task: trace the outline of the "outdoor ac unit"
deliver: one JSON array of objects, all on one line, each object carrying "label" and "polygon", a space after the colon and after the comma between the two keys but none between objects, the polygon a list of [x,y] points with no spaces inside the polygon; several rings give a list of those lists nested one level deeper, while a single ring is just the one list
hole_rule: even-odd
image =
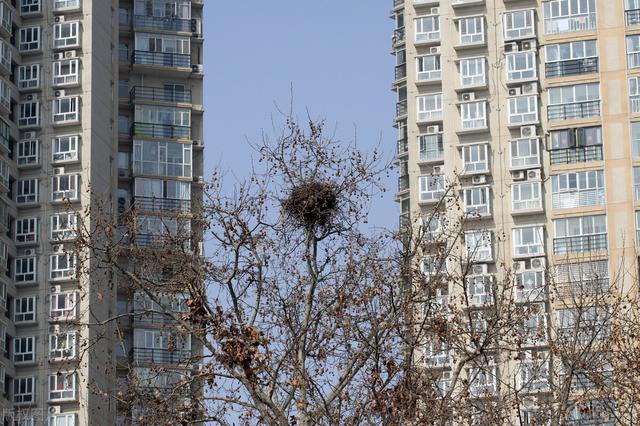
[{"label": "outdoor ac unit", "polygon": [[434,7],[433,9],[432,7],[430,11],[432,15],[435,15],[439,14],[440,11],[438,7]]},{"label": "outdoor ac unit", "polygon": [[50,406],[49,409],[49,414],[61,414],[61,407],[59,406]]},{"label": "outdoor ac unit", "polygon": [[197,183],[202,183],[204,181],[203,176],[194,176],[193,179],[194,182]]},{"label": "outdoor ac unit", "polygon": [[525,261],[517,261],[513,263],[513,270],[516,271],[521,271],[526,269],[526,265]]},{"label": "outdoor ac unit", "polygon": [[477,185],[484,184],[487,182],[486,175],[477,175],[472,177],[472,184]]},{"label": "outdoor ac unit", "polygon": [[512,180],[517,181],[524,180],[525,178],[525,172],[523,171],[513,171],[511,172]]},{"label": "outdoor ac unit", "polygon": [[60,244],[58,245],[54,245],[53,247],[53,251],[57,253],[63,252],[64,250],[64,246]]},{"label": "outdoor ac unit", "polygon": [[472,270],[474,275],[486,275],[488,272],[488,265],[486,264],[475,264],[477,265],[473,265]]},{"label": "outdoor ac unit", "polygon": [[54,18],[54,22],[56,23],[63,22],[65,21],[65,17],[63,16],[57,16]]},{"label": "outdoor ac unit", "polygon": [[510,88],[508,91],[508,95],[511,96],[517,96],[522,94],[521,89],[520,87],[516,87],[514,88]]},{"label": "outdoor ac unit", "polygon": [[439,46],[437,47],[431,47],[430,50],[430,54],[439,54],[440,52],[440,48]]},{"label": "outdoor ac unit", "polygon": [[505,52],[511,52],[516,51],[518,50],[518,46],[517,43],[506,43],[504,47]]},{"label": "outdoor ac unit", "polygon": [[75,50],[72,50],[64,52],[64,58],[67,59],[71,59],[76,57],[76,52]]},{"label": "outdoor ac unit", "polygon": [[24,132],[23,135],[23,139],[28,140],[35,139],[36,137],[36,132],[30,131],[32,132]]},{"label": "outdoor ac unit", "polygon": [[523,84],[521,87],[521,94],[537,94],[538,92],[538,87],[537,83],[526,83],[528,84]]},{"label": "outdoor ac unit", "polygon": [[65,53],[61,52],[59,53],[54,53],[54,60],[60,60],[64,59],[65,55]]},{"label": "outdoor ac unit", "polygon": [[519,50],[522,51],[528,51],[536,48],[536,41],[534,40],[527,40],[519,42]]},{"label": "outdoor ac unit", "polygon": [[130,177],[130,170],[128,169],[119,169],[118,172],[119,177],[128,178]]},{"label": "outdoor ac unit", "polygon": [[443,172],[443,166],[434,166],[433,169],[433,173],[437,175],[442,174]]},{"label": "outdoor ac unit", "polygon": [[532,125],[528,126],[524,126],[520,128],[521,136],[521,137],[526,138],[535,137],[537,134],[537,129],[535,125]]},{"label": "outdoor ac unit", "polygon": [[462,100],[465,101],[470,101],[475,100],[475,93],[473,92],[462,93]]},{"label": "outdoor ac unit", "polygon": [[533,170],[529,170],[527,173],[527,179],[530,180],[541,180],[541,170],[539,169],[535,169]]},{"label": "outdoor ac unit", "polygon": [[53,293],[61,292],[61,286],[57,285],[55,286],[51,286],[50,288],[50,292]]},{"label": "outdoor ac unit", "polygon": [[58,325],[53,325],[49,327],[49,333],[52,334],[56,334],[60,333],[60,326]]},{"label": "outdoor ac unit", "polygon": [[54,96],[57,98],[60,97],[64,97],[66,94],[67,93],[63,90],[57,90],[54,92]]},{"label": "outdoor ac unit", "polygon": [[32,249],[25,249],[22,253],[23,256],[31,256],[35,254],[35,251]]},{"label": "outdoor ac unit", "polygon": [[58,175],[63,174],[65,173],[65,169],[62,167],[58,167],[60,168],[54,168],[53,171],[54,175]]},{"label": "outdoor ac unit", "polygon": [[202,74],[204,68],[202,64],[196,64],[192,66],[192,71],[193,73]]},{"label": "outdoor ac unit", "polygon": [[203,145],[203,144],[202,140],[193,140],[193,146],[198,147],[202,147]]},{"label": "outdoor ac unit", "polygon": [[29,101],[37,101],[39,99],[38,95],[30,94],[26,96],[26,100]]},{"label": "outdoor ac unit", "polygon": [[544,269],[546,266],[546,259],[542,257],[540,258],[535,258],[531,259],[531,265],[532,269]]},{"label": "outdoor ac unit", "polygon": [[428,126],[427,129],[427,133],[430,134],[438,133],[440,132],[440,128],[439,125],[434,125],[432,126]]}]

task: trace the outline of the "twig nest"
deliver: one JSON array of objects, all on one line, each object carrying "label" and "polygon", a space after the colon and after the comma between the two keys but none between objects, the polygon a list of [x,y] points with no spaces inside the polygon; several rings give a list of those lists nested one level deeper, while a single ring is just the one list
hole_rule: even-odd
[{"label": "twig nest", "polygon": [[289,194],[288,198],[282,202],[282,207],[286,214],[300,225],[309,228],[328,225],[337,208],[338,190],[336,185],[330,182],[310,181],[293,187]]}]

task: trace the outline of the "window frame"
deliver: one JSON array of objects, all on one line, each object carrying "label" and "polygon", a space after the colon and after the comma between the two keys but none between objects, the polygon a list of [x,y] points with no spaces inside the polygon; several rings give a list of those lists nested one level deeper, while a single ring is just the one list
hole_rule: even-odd
[{"label": "window frame", "polygon": [[458,42],[460,46],[477,45],[484,44],[486,41],[486,32],[485,17],[482,15],[477,15],[475,16],[468,16],[456,18],[456,26],[458,30],[458,36],[459,34]]},{"label": "window frame", "polygon": [[[62,174],[53,175],[51,179],[51,202],[75,201],[79,200],[80,190],[80,175],[76,173],[60,173]],[[66,184],[63,182],[66,180]]]},{"label": "window frame", "polygon": [[460,103],[461,130],[466,130],[483,129],[487,128],[487,104],[486,100],[476,100],[472,101]]},{"label": "window frame", "polygon": [[[520,138],[518,139],[514,139],[510,141],[510,165],[512,169],[523,168],[536,167],[541,165],[540,160],[540,140],[537,138]],[[528,146],[528,155],[519,155],[521,149],[520,145],[526,142]],[[534,150],[530,148],[535,145],[535,154],[531,154]],[[520,158],[524,159],[521,161],[515,161]],[[535,162],[531,162],[530,158],[535,160]]]},{"label": "window frame", "polygon": [[75,253],[62,252],[58,253],[52,253],[49,257],[49,281],[57,281],[72,280],[76,279],[77,257]]},{"label": "window frame", "polygon": [[[539,123],[539,100],[537,95],[521,95],[521,96],[508,97],[508,121],[509,125],[513,125],[520,126],[532,123]],[[527,110],[522,112],[520,108],[526,104]]]},{"label": "window frame", "polygon": [[[514,182],[511,188],[512,212],[516,212],[537,210],[541,210],[543,205],[542,188],[542,183],[539,181],[525,181],[523,182]],[[523,195],[528,195],[527,193],[523,194],[523,188],[526,186],[530,186],[531,198],[523,198]],[[522,203],[525,207],[519,207]],[[537,191],[537,198],[535,196]]]},{"label": "window frame", "polygon": [[491,190],[489,186],[475,186],[462,189],[462,197],[464,209],[464,214],[466,215],[482,217],[491,215]]},{"label": "window frame", "polygon": [[38,139],[24,139],[16,142],[16,163],[18,167],[32,166],[40,164],[40,144]]},{"label": "window frame", "polygon": [[[532,38],[536,36],[534,9],[524,9],[520,10],[506,11],[503,15],[503,35],[504,41],[519,40],[521,39]],[[524,25],[520,26],[515,25],[517,21],[522,19],[524,17]],[[522,18],[517,18],[522,14]]]},{"label": "window frame", "polygon": [[[544,225],[533,225],[531,226],[522,226],[514,227],[512,230],[513,256],[517,258],[521,257],[538,256],[545,256],[545,246]],[[527,237],[532,236],[531,241],[525,241],[525,236]]]},{"label": "window frame", "polygon": [[[23,204],[21,205],[39,203],[39,178],[29,178],[27,179],[20,179],[16,181],[16,204]],[[30,192],[26,192],[27,189]]]},{"label": "window frame", "polygon": [[487,72],[487,62],[486,57],[477,57],[460,59],[458,65],[460,77],[460,83],[462,88],[482,87],[487,85],[487,80],[486,76]]},{"label": "window frame", "polygon": [[[57,164],[75,162],[79,160],[80,136],[78,135],[65,135],[63,136],[59,136],[52,139],[52,162]],[[60,149],[63,144],[68,144],[69,149],[65,150]]]},{"label": "window frame", "polygon": [[24,26],[19,29],[19,36],[18,51],[22,53],[27,53],[36,52],[41,50],[42,34],[41,26]]},{"label": "window frame", "polygon": [[37,336],[15,336],[13,343],[13,356],[12,358],[14,363],[24,364],[29,363],[36,363],[36,358]]},{"label": "window frame", "polygon": [[52,100],[52,121],[54,125],[58,125],[72,123],[76,123],[80,121],[81,96],[66,96],[64,97],[60,97]]},{"label": "window frame", "polygon": [[[445,194],[446,188],[445,175],[424,175],[419,177],[419,201],[424,202],[437,201]],[[436,188],[428,190],[428,188],[432,188]]]},{"label": "window frame", "polygon": [[[424,15],[414,18],[415,41],[416,43],[427,42],[434,42],[440,40],[440,15]],[[431,30],[424,31],[425,27],[431,27]]]},{"label": "window frame", "polygon": [[[507,82],[510,82],[537,79],[537,56],[535,50],[530,50],[528,51],[505,53],[506,61]],[[519,64],[518,57],[525,56],[525,68],[519,68]]]},{"label": "window frame", "polygon": [[13,404],[30,404],[36,402],[36,377],[32,376],[25,377],[18,377],[14,378]]},{"label": "window frame", "polygon": [[77,376],[75,371],[68,372],[52,374],[48,376],[48,401],[52,402],[73,401],[77,399]]},{"label": "window frame", "polygon": [[23,296],[21,297],[16,297],[14,300],[14,322],[19,323],[31,323],[36,322],[37,318],[37,296]]},{"label": "window frame", "polygon": [[[53,49],[63,49],[76,47],[80,46],[80,34],[81,30],[80,25],[80,21],[69,21],[59,22],[54,24],[52,36],[53,44]],[[68,30],[70,35],[67,36],[63,34]],[[68,29],[64,28],[68,26]]]},{"label": "window frame", "polygon": [[460,148],[462,157],[463,169],[463,174],[488,173],[489,171],[489,144],[484,142],[482,143],[475,143],[462,145]]},{"label": "window frame", "polygon": [[[71,86],[79,84],[80,80],[80,59],[76,58],[72,58],[68,59],[64,59],[52,62],[52,85],[55,87]],[[67,68],[69,72],[66,74]]]}]

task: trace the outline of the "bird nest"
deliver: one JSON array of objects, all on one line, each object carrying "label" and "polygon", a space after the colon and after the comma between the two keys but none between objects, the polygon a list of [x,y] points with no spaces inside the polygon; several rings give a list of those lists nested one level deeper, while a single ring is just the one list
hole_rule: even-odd
[{"label": "bird nest", "polygon": [[288,197],[282,202],[282,206],[287,215],[294,220],[300,225],[309,228],[328,225],[337,208],[338,190],[336,184],[316,181],[310,181],[296,186],[291,190]]}]

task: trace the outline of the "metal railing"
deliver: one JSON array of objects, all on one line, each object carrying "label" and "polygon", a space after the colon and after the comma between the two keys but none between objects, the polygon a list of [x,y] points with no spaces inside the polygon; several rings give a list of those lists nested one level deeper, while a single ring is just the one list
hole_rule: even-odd
[{"label": "metal railing", "polygon": [[594,189],[589,189],[575,190],[566,192],[552,193],[552,209],[565,209],[590,206],[599,205],[603,205],[606,203],[605,196],[605,192],[604,188],[598,188]]},{"label": "metal railing", "polygon": [[131,354],[133,361],[137,363],[152,363],[175,364],[183,364],[189,362],[192,356],[190,351],[180,350],[169,351],[165,349],[137,348],[133,348]]},{"label": "metal railing", "polygon": [[553,18],[548,18],[544,19],[544,30],[546,35],[569,32],[584,31],[596,28],[596,12],[593,13],[577,14],[569,17]]},{"label": "metal railing", "polygon": [[134,15],[134,28],[139,29],[146,29],[181,32],[193,32],[192,23],[190,19],[185,19],[162,17],[158,17],[139,15]]},{"label": "metal railing", "polygon": [[139,65],[153,65],[178,68],[187,68],[191,69],[191,55],[189,54],[168,53],[162,52],[155,52],[135,50],[132,56],[132,63]]},{"label": "metal railing", "polygon": [[171,324],[176,322],[170,315],[158,313],[140,312],[132,312],[132,324]]},{"label": "metal railing", "polygon": [[625,13],[625,22],[627,26],[637,25],[640,24],[640,9],[634,9],[630,10],[626,10]]},{"label": "metal railing", "polygon": [[599,234],[585,235],[579,236],[554,238],[553,243],[555,255],[559,255],[573,253],[579,253],[603,250],[607,249],[607,233],[601,233]]},{"label": "metal railing", "polygon": [[584,118],[592,117],[600,115],[600,100],[594,100],[592,101],[588,101],[557,105],[549,105],[547,109],[548,119],[550,121]]},{"label": "metal railing", "polygon": [[146,87],[136,86],[131,90],[130,95],[131,100],[146,100],[177,103],[192,103],[192,95],[191,90],[187,89],[183,91],[177,91],[170,89],[154,87]]},{"label": "metal railing", "polygon": [[134,122],[132,129],[132,135],[139,136],[143,136],[163,138],[180,139],[191,139],[191,126],[180,126],[155,123],[148,123]]},{"label": "metal railing", "polygon": [[190,250],[191,246],[191,241],[187,237],[153,234],[137,234],[135,237],[135,241],[138,247],[164,248],[173,247],[182,247],[186,250]]},{"label": "metal railing", "polygon": [[553,62],[546,63],[545,68],[545,72],[546,78],[561,77],[598,72],[598,57],[586,58]]},{"label": "metal railing", "polygon": [[404,176],[399,176],[398,181],[398,191],[403,191],[409,189],[409,176],[407,175],[402,175]]},{"label": "metal railing", "polygon": [[603,159],[603,154],[602,145],[590,145],[588,146],[584,146],[567,148],[551,149],[550,151],[550,160],[551,164],[570,164],[594,161],[599,161]]},{"label": "metal railing", "polygon": [[133,207],[138,210],[150,212],[164,212],[189,213],[191,209],[191,200],[169,199],[165,198],[145,197],[135,196],[133,202]]},{"label": "metal railing", "polygon": [[406,77],[407,73],[407,69],[406,64],[400,64],[395,67],[395,80],[398,80]]}]

